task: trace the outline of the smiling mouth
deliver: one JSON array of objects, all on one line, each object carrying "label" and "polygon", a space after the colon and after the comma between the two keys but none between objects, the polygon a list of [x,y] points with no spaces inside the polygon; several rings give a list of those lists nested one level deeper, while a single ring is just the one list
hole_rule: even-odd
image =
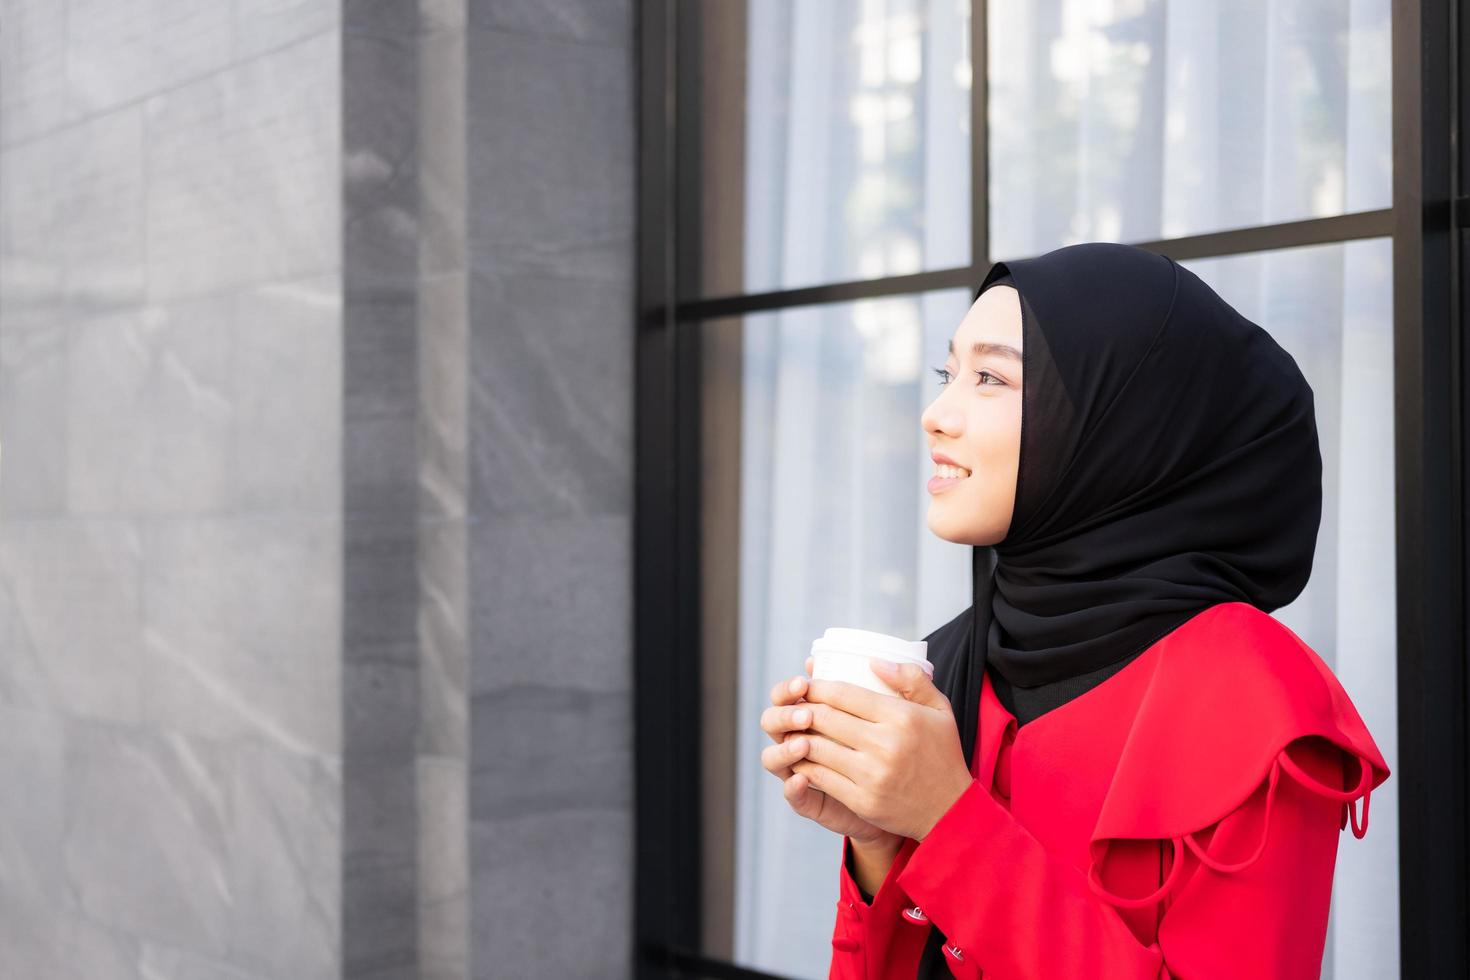
[{"label": "smiling mouth", "polygon": [[941,494],[958,485],[972,474],[963,468],[946,464],[938,464],[935,469],[935,473],[928,482],[927,489],[930,494]]}]

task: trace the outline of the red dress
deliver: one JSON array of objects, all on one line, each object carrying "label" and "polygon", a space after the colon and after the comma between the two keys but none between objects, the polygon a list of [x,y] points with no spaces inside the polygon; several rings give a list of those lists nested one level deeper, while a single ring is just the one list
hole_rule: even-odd
[{"label": "red dress", "polygon": [[1001,980],[1078,977],[1292,980],[1320,977],[1338,838],[1350,821],[1356,838],[1366,833],[1370,794],[1390,773],[1346,692],[1320,657],[1279,621],[1247,603],[1232,602],[1211,606],[1184,622],[1103,683],[1019,729],[985,677],[971,786],[920,842],[907,838],[870,905],[846,869],[848,838],[844,838],[830,980],[913,980],[932,921],[946,935],[945,959],[956,977]]}]

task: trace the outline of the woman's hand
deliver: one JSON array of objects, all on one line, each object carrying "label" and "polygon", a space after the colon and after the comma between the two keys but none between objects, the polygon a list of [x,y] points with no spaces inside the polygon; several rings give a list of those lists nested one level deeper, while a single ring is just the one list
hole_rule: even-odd
[{"label": "woman's hand", "polygon": [[[791,764],[803,758],[811,738],[805,731],[810,724],[811,706],[799,703],[809,684],[808,677],[799,675],[777,685],[771,692],[772,707],[765,709],[761,718],[762,727],[775,743],[762,751],[762,765],[772,774],[783,780],[783,796],[795,812],[838,834],[846,836],[861,844],[894,844],[899,840],[892,834],[856,816],[844,804],[811,787],[808,776],[793,772]],[[812,658],[808,657],[806,663],[807,674],[812,671]],[[800,710],[808,713],[804,720],[796,717]]]},{"label": "woman's hand", "polygon": [[858,819],[899,836],[921,840],[973,783],[950,703],[919,666],[873,660],[875,673],[902,696],[897,698],[841,681],[812,680],[805,696],[813,718],[806,751],[791,766],[792,772],[806,777],[829,801],[841,804]]}]

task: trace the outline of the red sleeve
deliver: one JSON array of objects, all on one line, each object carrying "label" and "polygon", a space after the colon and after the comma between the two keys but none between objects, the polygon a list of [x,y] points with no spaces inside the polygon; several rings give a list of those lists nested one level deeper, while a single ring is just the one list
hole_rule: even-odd
[{"label": "red sleeve", "polygon": [[844,836],[840,877],[838,908],[832,941],[833,951],[828,980],[866,980],[884,976],[885,965],[902,962],[918,962],[928,930],[914,927],[923,923],[905,919],[903,912],[911,903],[896,881],[916,847],[916,841],[905,839],[878,891],[868,900],[849,871],[850,840]]},{"label": "red sleeve", "polygon": [[[1315,980],[1320,975],[1335,858],[1345,802],[1362,792],[1332,789],[1342,783],[1342,753],[1320,740],[1301,740],[1283,750],[1256,792],[1217,823],[1163,842],[1099,841],[1093,843],[1094,864],[1085,871],[1048,850],[977,781],[942,818],[895,873],[894,890],[912,899],[972,965],[1010,980],[1031,980],[1073,975],[1186,980],[1250,977],[1260,980]],[[1163,884],[1151,894],[1122,896],[1110,891],[1104,878],[1139,880],[1140,861],[1150,861],[1157,882],[1157,850],[1140,844],[1159,844],[1172,855]],[[1154,907],[1157,941],[1141,943],[1119,910]],[[1124,845],[1108,860],[1113,843]],[[890,906],[902,900],[880,895]],[[833,971],[833,977],[863,976]]]}]

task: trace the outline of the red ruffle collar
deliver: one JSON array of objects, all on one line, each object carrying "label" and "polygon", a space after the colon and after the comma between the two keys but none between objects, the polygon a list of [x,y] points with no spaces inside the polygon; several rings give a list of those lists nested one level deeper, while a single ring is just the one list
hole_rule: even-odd
[{"label": "red ruffle collar", "polygon": [[[1228,866],[1213,860],[1193,836],[1243,805],[1264,781],[1268,782],[1267,812],[1283,771],[1313,791],[1343,803],[1342,827],[1351,821],[1356,838],[1366,833],[1370,795],[1391,773],[1347,693],[1321,657],[1280,621],[1244,601],[1214,605],[1174,629],[1124,671],[1146,671],[1144,690],[1090,839],[1093,890],[1115,904],[1134,908],[1158,900],[1174,882],[1166,881],[1155,894],[1131,899],[1115,895],[1104,889],[1095,874],[1111,839],[1154,839],[1171,841],[1175,848],[1174,871],[1182,867],[1182,847],[1188,847],[1205,863],[1222,871],[1240,870],[1254,858]],[[1343,781],[1338,787],[1321,783],[1292,761],[1288,747],[1297,740],[1316,736],[1342,751]],[[1361,824],[1355,805],[1362,799]]]}]

